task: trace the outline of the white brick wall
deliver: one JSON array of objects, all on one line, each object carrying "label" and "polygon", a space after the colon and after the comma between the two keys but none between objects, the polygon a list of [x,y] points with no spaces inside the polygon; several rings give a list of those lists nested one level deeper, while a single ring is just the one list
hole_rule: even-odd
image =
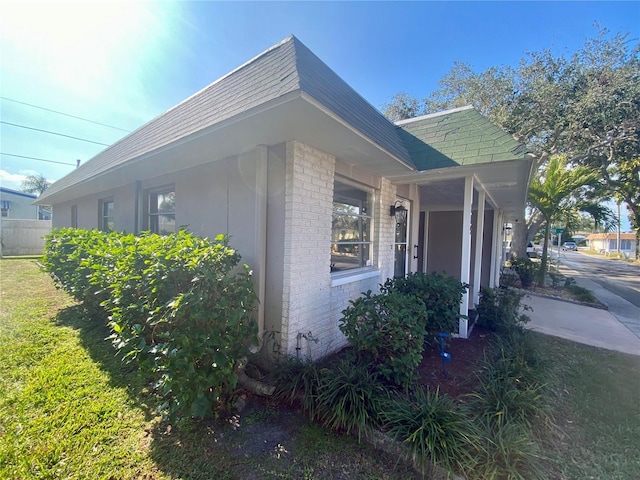
[{"label": "white brick wall", "polygon": [[[330,245],[333,187],[335,161],[334,157],[299,142],[287,142],[286,151],[285,211],[283,306],[282,341],[282,352],[295,356],[297,334],[311,332],[314,338],[324,338],[329,334],[328,329],[330,286]],[[320,344],[311,343],[315,348]]]},{"label": "white brick wall", "polygon": [[383,179],[381,183],[381,189],[379,193],[379,199],[375,223],[380,226],[375,233],[374,238],[378,246],[378,256],[375,261],[381,272],[381,282],[383,282],[388,278],[393,277],[394,269],[395,219],[389,215],[389,207],[394,204],[396,199],[396,187],[389,180]]},{"label": "white brick wall", "polygon": [[[366,290],[377,291],[380,283],[393,274],[394,219],[389,216],[389,207],[395,200],[395,186],[383,179],[381,190],[375,194],[373,265],[380,267],[380,275],[331,287],[330,258],[331,228],[335,158],[300,142],[287,142],[286,159],[284,269],[282,336],[281,353],[296,355],[296,346],[300,347],[299,355],[316,360],[338,349],[347,343],[339,328],[341,313],[349,304],[349,300],[359,297]],[[310,331],[313,342],[305,338],[297,339],[299,333],[306,336]]]}]

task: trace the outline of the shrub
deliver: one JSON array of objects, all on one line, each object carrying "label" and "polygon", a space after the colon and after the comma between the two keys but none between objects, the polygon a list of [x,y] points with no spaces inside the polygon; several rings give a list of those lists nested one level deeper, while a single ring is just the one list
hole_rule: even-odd
[{"label": "shrub", "polygon": [[82,304],[92,314],[104,313],[100,305],[108,296],[106,289],[108,285],[108,279],[96,274],[96,270],[102,270],[102,266],[94,261],[94,257],[100,258],[102,252],[111,239],[110,235],[94,230],[81,230],[68,228],[54,230],[45,236],[46,240],[43,261],[46,271],[53,276],[57,288],[61,288]]},{"label": "shrub", "polygon": [[531,308],[521,303],[525,295],[509,287],[499,287],[494,289],[483,287],[480,293],[480,300],[477,306],[478,318],[477,322],[479,326],[501,333],[505,333],[514,329],[520,328],[530,320],[522,311]]},{"label": "shrub", "polygon": [[358,352],[360,361],[373,364],[378,374],[388,381],[400,386],[408,387],[417,376],[417,368],[422,358],[425,332],[426,314],[423,303],[415,297],[401,294],[393,290],[385,294],[372,295],[369,290],[362,297],[350,301],[350,306],[343,310],[339,328]]},{"label": "shrub", "polygon": [[429,462],[446,468],[451,471],[464,471],[474,463],[474,453],[481,448],[480,441],[475,424],[467,412],[463,410],[449,397],[428,389],[419,388],[413,394],[396,396],[388,402],[381,412],[381,416],[388,430],[389,434],[409,445],[413,455],[424,471]]},{"label": "shrub", "polygon": [[528,258],[511,258],[511,266],[519,276],[522,288],[530,288],[537,274],[540,267],[534,262]]},{"label": "shrub", "polygon": [[381,293],[389,293],[394,292],[417,297],[424,305],[427,315],[427,322],[424,329],[429,333],[445,332],[450,333],[457,330],[460,316],[460,305],[463,296],[468,286],[456,279],[443,273],[435,273],[430,274],[412,273],[404,277],[398,277],[387,280],[381,288]]},{"label": "shrub", "polygon": [[318,418],[327,426],[335,430],[344,430],[348,433],[356,431],[360,440],[362,434],[370,430],[378,421],[378,413],[386,396],[386,391],[383,387],[369,371],[366,364],[355,362],[349,359],[343,359],[335,368],[323,370],[320,380],[317,399]]},{"label": "shrub", "polygon": [[168,412],[202,417],[213,414],[212,406],[235,387],[237,379],[234,369],[237,360],[248,353],[247,345],[256,341],[257,328],[251,316],[256,299],[248,267],[238,268],[240,255],[228,245],[226,236],[220,236],[211,242],[183,231],[167,236],[146,233],[140,236],[71,229],[53,232],[47,239],[45,267],[57,277],[63,288],[94,308],[97,298],[110,317],[111,337],[114,345],[126,361],[136,361],[142,374],[152,374],[156,381],[156,388],[165,398]]}]

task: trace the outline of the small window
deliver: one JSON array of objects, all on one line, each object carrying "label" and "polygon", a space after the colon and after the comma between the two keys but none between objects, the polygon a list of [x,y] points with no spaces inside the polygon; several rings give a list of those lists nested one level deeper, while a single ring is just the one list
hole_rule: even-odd
[{"label": "small window", "polygon": [[339,181],[335,181],[334,186],[331,249],[331,272],[338,272],[358,268],[371,266],[372,240],[371,232],[372,224],[372,193],[367,191]]},{"label": "small window", "polygon": [[104,232],[111,232],[115,230],[114,219],[114,203],[113,199],[106,199],[100,201],[100,230]]},{"label": "small window", "polygon": [[154,191],[150,191],[148,195],[148,228],[151,232],[164,235],[176,232],[175,205],[175,192],[172,186],[166,189]]},{"label": "small window", "polygon": [[1,203],[1,216],[5,218],[9,216],[9,212],[11,207],[11,201],[6,200],[2,200]]}]

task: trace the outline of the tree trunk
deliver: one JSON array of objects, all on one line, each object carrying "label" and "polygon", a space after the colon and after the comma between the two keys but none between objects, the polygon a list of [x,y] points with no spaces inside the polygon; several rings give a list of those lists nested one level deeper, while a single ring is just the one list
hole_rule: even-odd
[{"label": "tree trunk", "polygon": [[550,233],[550,227],[551,223],[548,219],[545,223],[545,238],[543,248],[542,257],[538,273],[537,284],[544,287],[544,283],[547,269],[548,261],[548,250],[551,238]]},{"label": "tree trunk", "polygon": [[527,229],[526,224],[522,221],[512,224],[512,234],[511,255],[520,258],[526,258],[527,234]]}]

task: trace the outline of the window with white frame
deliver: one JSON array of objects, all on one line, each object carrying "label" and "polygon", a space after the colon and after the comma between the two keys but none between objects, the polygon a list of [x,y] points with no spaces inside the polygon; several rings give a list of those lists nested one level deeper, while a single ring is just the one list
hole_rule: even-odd
[{"label": "window with white frame", "polygon": [[175,210],[175,191],[173,186],[160,189],[149,191],[147,198],[148,209],[147,222],[148,229],[152,232],[162,235],[167,235],[176,231]]},{"label": "window with white frame", "polygon": [[348,183],[336,180],[334,184],[331,247],[331,272],[338,272],[371,266],[372,244],[372,214],[373,197],[372,192]]},{"label": "window with white frame", "polygon": [[104,232],[110,232],[115,230],[114,217],[114,203],[113,199],[104,199],[100,201],[100,230]]}]

